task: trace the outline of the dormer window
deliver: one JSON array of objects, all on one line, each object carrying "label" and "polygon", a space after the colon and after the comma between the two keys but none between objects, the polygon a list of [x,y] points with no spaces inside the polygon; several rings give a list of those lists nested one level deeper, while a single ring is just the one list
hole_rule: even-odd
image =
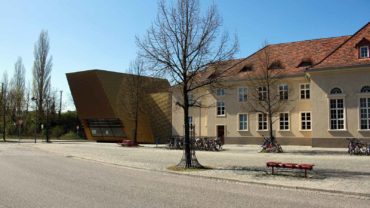
[{"label": "dormer window", "polygon": [[282,63],[278,60],[279,61],[274,61],[269,67],[268,69],[272,70],[277,69],[283,69]]},{"label": "dormer window", "polygon": [[297,66],[298,68],[301,67],[309,67],[313,65],[313,63],[311,59],[309,58],[305,59],[302,59],[301,63]]},{"label": "dormer window", "polygon": [[208,79],[214,80],[212,79],[217,79],[218,75],[216,72],[214,72],[208,76]]},{"label": "dormer window", "polygon": [[369,58],[369,46],[361,46],[359,49],[359,57],[362,58]]},{"label": "dormer window", "polygon": [[253,70],[252,65],[247,65],[243,66],[243,68],[238,72],[245,72],[252,71]]}]

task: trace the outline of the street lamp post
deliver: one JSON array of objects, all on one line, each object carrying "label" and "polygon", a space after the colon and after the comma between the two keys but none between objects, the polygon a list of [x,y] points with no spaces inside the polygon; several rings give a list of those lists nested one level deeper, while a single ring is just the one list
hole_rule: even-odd
[{"label": "street lamp post", "polygon": [[32,97],[31,100],[35,102],[35,133],[34,137],[35,135],[34,141],[36,144],[37,140],[37,131],[38,125],[37,121],[38,115],[37,117],[38,112],[37,105],[37,101],[38,99],[34,97]]},{"label": "street lamp post", "polygon": [[5,97],[6,99],[5,95],[6,91],[5,93],[4,83],[1,83],[2,89],[1,87],[2,91],[1,89],[2,95],[3,115],[3,141],[6,142],[6,119],[5,114],[6,108]]},{"label": "street lamp post", "polygon": [[59,111],[58,115],[59,113],[58,117],[60,123],[61,118],[62,104],[62,95],[63,91],[61,89],[60,93],[60,97],[59,110]]}]

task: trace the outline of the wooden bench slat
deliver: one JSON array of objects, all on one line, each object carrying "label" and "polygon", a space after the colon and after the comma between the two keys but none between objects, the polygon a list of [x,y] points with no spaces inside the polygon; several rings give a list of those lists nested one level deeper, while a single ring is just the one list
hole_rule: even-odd
[{"label": "wooden bench slat", "polygon": [[268,161],[267,163],[266,161],[266,166],[272,168],[272,174],[274,174],[274,168],[284,168],[297,169],[301,169],[305,171],[305,177],[307,177],[307,170],[312,170],[314,165],[315,164],[309,164],[301,163],[303,164],[291,163],[284,163],[272,161]]}]

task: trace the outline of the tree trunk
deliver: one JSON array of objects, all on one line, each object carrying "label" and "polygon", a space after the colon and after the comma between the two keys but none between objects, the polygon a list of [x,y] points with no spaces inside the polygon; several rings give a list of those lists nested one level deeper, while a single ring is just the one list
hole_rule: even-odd
[{"label": "tree trunk", "polygon": [[191,155],[190,143],[189,130],[189,107],[187,91],[185,89],[184,92],[184,116],[185,134],[184,143],[185,153],[186,163],[185,168],[187,168],[192,167],[191,160],[192,162]]},{"label": "tree trunk", "polygon": [[138,117],[139,112],[138,114],[139,109],[137,108],[139,108],[138,103],[138,98],[136,98],[135,113],[135,119],[134,130],[135,128],[134,133],[133,143],[135,147],[137,145],[137,141],[138,127],[138,121],[139,115]]},{"label": "tree trunk", "polygon": [[272,116],[270,111],[268,115],[269,129],[269,134],[271,143],[274,144],[275,142],[275,137],[273,135],[273,131]]},{"label": "tree trunk", "polygon": [[269,77],[267,75],[267,93],[268,93],[267,97],[268,101],[267,99],[268,109],[268,116],[267,114],[268,118],[269,128],[269,133],[271,144],[273,144],[275,143],[275,139],[273,135],[273,129],[272,118],[272,114],[271,97],[271,91],[270,91],[271,89]]}]

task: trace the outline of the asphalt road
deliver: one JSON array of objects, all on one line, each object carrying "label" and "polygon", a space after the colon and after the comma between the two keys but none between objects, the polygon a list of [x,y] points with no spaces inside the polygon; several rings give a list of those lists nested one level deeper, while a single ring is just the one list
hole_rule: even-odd
[{"label": "asphalt road", "polygon": [[316,192],[246,184],[172,174],[153,171],[133,169],[63,156],[45,152],[32,147],[15,144],[0,147],[0,207],[14,207],[18,208],[25,207],[45,207],[49,208],[60,207],[69,207],[73,208],[86,207],[92,208],[117,207],[209,207],[215,208],[220,207],[341,207],[370,207],[370,200],[339,195]]}]

